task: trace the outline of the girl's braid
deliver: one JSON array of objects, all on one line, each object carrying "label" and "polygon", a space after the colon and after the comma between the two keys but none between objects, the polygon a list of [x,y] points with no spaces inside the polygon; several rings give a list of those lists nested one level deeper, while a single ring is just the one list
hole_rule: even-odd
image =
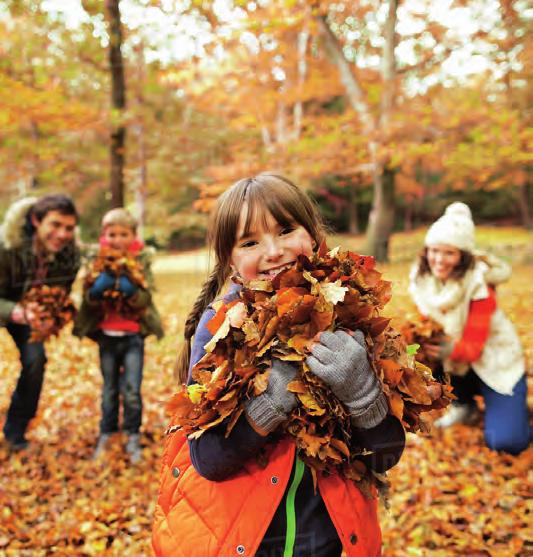
[{"label": "girl's braid", "polygon": [[195,302],[195,303],[187,318],[184,328],[184,339],[176,362],[175,373],[179,382],[183,383],[187,381],[188,370],[190,361],[191,351],[191,341],[203,313],[209,304],[213,301],[225,282],[229,273],[229,271],[217,263],[208,278],[204,283],[201,291]]},{"label": "girl's braid", "polygon": [[224,283],[225,279],[224,275],[218,263],[204,283],[201,291],[192,309],[189,314],[184,327],[184,336],[186,340],[190,340],[194,334],[197,326],[202,315],[207,306],[213,301]]}]

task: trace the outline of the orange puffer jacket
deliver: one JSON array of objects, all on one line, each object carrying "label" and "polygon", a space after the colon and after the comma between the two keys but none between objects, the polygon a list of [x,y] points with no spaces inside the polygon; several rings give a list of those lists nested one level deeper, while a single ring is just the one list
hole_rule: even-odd
[{"label": "orange puffer jacket", "polygon": [[[240,472],[226,481],[214,482],[201,477],[192,466],[186,439],[179,431],[168,436],[162,463],[160,491],[155,511],[153,530],[153,548],[157,556],[174,557],[214,557],[253,556],[261,542],[287,487],[294,462],[295,445],[287,439],[270,448],[267,467],[262,468],[254,461],[247,462]],[[336,475],[325,477],[318,475],[318,487],[348,557],[376,557],[381,555],[381,534],[377,516],[377,500],[365,498],[355,484]]]}]

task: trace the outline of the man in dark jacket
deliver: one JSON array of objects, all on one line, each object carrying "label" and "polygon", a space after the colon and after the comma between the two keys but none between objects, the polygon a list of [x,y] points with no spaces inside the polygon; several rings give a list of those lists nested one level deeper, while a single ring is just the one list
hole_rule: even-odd
[{"label": "man in dark jacket", "polygon": [[25,198],[13,204],[7,211],[0,237],[0,326],[4,326],[12,337],[20,353],[21,369],[18,381],[12,396],[3,430],[6,441],[12,450],[25,449],[28,443],[24,435],[30,421],[36,414],[44,376],[46,357],[43,342],[29,342],[32,326],[41,330],[46,327],[46,323],[40,322],[36,306],[32,304],[22,305],[21,300],[30,288],[40,285],[63,286],[69,292],[80,265],[80,253],[75,243],[74,238],[78,215],[72,200],[64,195],[48,195],[41,198]]}]

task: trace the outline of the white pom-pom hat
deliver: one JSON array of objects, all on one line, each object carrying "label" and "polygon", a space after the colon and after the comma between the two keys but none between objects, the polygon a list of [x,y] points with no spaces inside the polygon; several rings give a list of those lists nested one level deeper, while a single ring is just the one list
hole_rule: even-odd
[{"label": "white pom-pom hat", "polygon": [[466,204],[459,202],[454,202],[447,207],[444,214],[436,221],[432,224],[427,233],[425,239],[425,246],[442,245],[447,245],[452,246],[464,251],[471,252],[475,249],[475,229],[470,208]]}]

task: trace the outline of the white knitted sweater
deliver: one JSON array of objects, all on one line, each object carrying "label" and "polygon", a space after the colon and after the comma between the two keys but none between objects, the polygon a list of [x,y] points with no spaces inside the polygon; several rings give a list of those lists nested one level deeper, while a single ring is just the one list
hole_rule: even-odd
[{"label": "white knitted sweater", "polygon": [[[417,276],[418,266],[414,266],[411,272],[409,291],[420,312],[424,315],[432,318],[443,326],[446,333],[454,341],[460,340],[467,320],[471,301],[488,298],[488,284],[496,285],[507,280],[510,274],[510,268],[506,263],[491,255],[477,252],[475,267],[467,272],[462,279],[442,282],[431,274]],[[500,394],[511,395],[516,384],[525,373],[525,361],[520,341],[513,325],[500,308],[497,308],[491,319],[489,335],[480,358],[470,365],[483,382]],[[448,360],[444,362],[445,370],[458,375],[466,373],[469,364]]]}]

